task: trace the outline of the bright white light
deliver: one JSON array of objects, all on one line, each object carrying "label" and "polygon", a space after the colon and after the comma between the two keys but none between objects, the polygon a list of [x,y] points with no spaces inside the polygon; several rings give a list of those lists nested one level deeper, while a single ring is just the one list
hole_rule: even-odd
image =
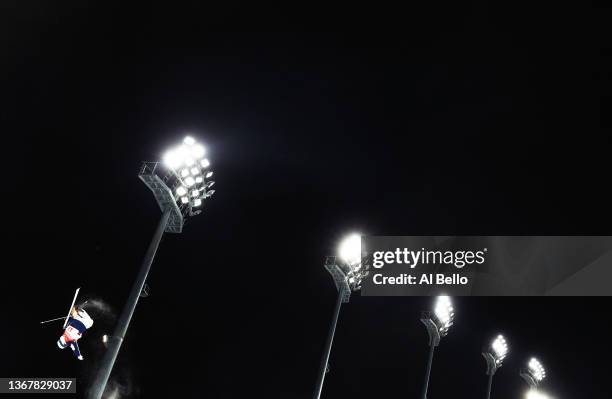
[{"label": "bright white light", "polygon": [[181,160],[180,155],[176,150],[169,150],[164,154],[163,159],[164,164],[171,169],[174,170],[181,166],[182,162],[182,158]]},{"label": "bright white light", "polygon": [[182,169],[181,172],[181,176],[183,177],[187,177],[189,174],[189,170],[187,169]]},{"label": "bright white light", "polygon": [[175,151],[177,152],[177,153],[181,158],[183,160],[187,157],[189,153],[188,149],[185,145],[181,145],[177,147]]},{"label": "bright white light", "polygon": [[179,186],[176,190],[177,195],[182,196],[183,196],[187,193],[187,189],[183,186]]},{"label": "bright white light", "polygon": [[202,204],[202,200],[200,198],[196,198],[193,202],[193,206],[197,207],[201,205]]},{"label": "bright white light", "polygon": [[193,195],[191,196],[195,198],[199,196],[199,190],[193,190],[191,194]]},{"label": "bright white light", "polygon": [[553,399],[546,395],[544,394],[539,391],[533,389],[529,391],[528,390],[526,397],[526,399]]},{"label": "bright white light", "polygon": [[187,178],[186,176],[184,183],[185,181],[186,186],[190,187],[194,185],[195,183],[195,181],[193,177],[189,176]]},{"label": "bright white light", "polygon": [[108,337],[106,334],[102,336],[102,341],[103,343],[107,343],[108,341]]},{"label": "bright white light", "polygon": [[[196,160],[200,160],[205,155],[205,148],[199,144],[191,137],[187,135],[184,139],[182,144],[166,152],[163,157],[164,164],[174,171],[183,165],[191,166],[195,164]],[[208,161],[204,162],[206,160],[201,160],[202,167],[208,167]]]},{"label": "bright white light", "polygon": [[498,335],[494,341],[492,343],[491,347],[498,361],[499,362],[500,362],[504,359],[508,352],[508,347],[507,343],[505,339],[502,335]]},{"label": "bright white light", "polygon": [[212,187],[215,183],[214,181],[209,181],[206,186],[208,188]]},{"label": "bright white light", "polygon": [[212,177],[213,176],[213,172],[211,171],[207,173],[205,177],[208,178]]},{"label": "bright white light", "polygon": [[194,167],[192,168],[191,169],[191,174],[195,176],[196,174],[197,176],[200,172],[199,168],[195,167]]},{"label": "bright white light", "polygon": [[441,325],[440,327],[440,331],[446,330],[453,324],[454,312],[451,301],[449,296],[438,296],[436,304],[434,309],[434,313]]},{"label": "bright white light", "polygon": [[338,249],[338,254],[341,259],[348,264],[352,266],[360,264],[361,260],[361,236],[355,233],[348,236],[342,241]]},{"label": "bright white light", "polygon": [[192,147],[192,151],[191,152],[193,157],[197,159],[204,157],[205,153],[205,148],[201,145],[197,144]]},{"label": "bright white light", "polygon": [[544,368],[540,362],[535,358],[531,358],[528,364],[528,366],[529,370],[534,377],[538,382],[543,380],[546,376],[546,373]]},{"label": "bright white light", "polygon": [[186,159],[188,155],[187,148],[183,145],[181,145],[171,150],[167,153],[168,155],[168,160],[167,165],[174,169],[174,170],[184,164]]},{"label": "bright white light", "polygon": [[207,168],[210,164],[209,160],[205,158],[200,161],[201,165],[203,168]]},{"label": "bright white light", "polygon": [[195,178],[195,182],[198,183],[202,183],[203,181],[203,180],[202,176],[198,176]]},{"label": "bright white light", "polygon": [[189,202],[189,198],[185,196],[181,197],[181,201],[184,205],[185,204]]}]

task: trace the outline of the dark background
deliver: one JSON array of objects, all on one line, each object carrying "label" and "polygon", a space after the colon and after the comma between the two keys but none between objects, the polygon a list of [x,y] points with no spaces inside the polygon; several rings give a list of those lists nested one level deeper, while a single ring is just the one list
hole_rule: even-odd
[{"label": "dark background", "polygon": [[[3,217],[0,371],[2,377],[78,377],[83,389],[102,351],[100,336],[111,331],[112,320],[100,317],[81,343],[86,359],[81,363],[55,347],[60,325],[39,326],[38,321],[63,315],[75,288],[81,286],[86,297],[100,298],[118,310],[122,306],[160,215],[152,196],[136,177],[141,161],[154,161],[188,132],[206,144],[216,175],[217,193],[180,236],[165,235],[149,279],[152,295],[140,303],[121,353],[117,378],[131,398],[237,398],[241,397],[310,398],[335,298],[334,287],[322,264],[345,232],[355,230],[368,234],[609,234],[612,221],[609,164],[612,47],[609,32],[610,10],[596,4],[547,2],[430,2],[398,8],[376,3],[314,6],[313,2],[247,5],[232,1],[114,5],[104,2],[55,2],[3,1],[0,12],[0,103]],[[429,397],[484,397],[486,381],[480,350],[499,330],[507,335],[513,353],[494,380],[494,399],[518,398],[525,389],[517,370],[534,353],[550,371],[545,389],[558,398],[609,398],[606,361],[611,356],[605,340],[609,300],[580,298],[457,298],[457,323],[435,356]],[[356,295],[341,316],[323,397],[418,397],[426,362],[426,332],[418,320],[420,310],[430,307],[429,298],[362,298]]]}]

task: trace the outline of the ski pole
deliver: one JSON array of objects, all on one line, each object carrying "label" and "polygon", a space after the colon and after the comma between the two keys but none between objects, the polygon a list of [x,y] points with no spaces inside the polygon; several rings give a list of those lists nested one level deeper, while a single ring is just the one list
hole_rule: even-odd
[{"label": "ski pole", "polygon": [[48,323],[51,322],[55,321],[62,320],[66,317],[63,316],[61,317],[60,317],[53,319],[48,320],[40,322],[40,324]]}]

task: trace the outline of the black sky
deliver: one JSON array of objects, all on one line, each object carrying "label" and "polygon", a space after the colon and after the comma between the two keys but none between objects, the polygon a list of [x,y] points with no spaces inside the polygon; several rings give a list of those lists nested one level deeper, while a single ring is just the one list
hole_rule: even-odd
[{"label": "black sky", "polygon": [[[38,321],[62,314],[77,285],[90,297],[99,297],[120,310],[160,215],[152,196],[136,177],[141,161],[153,161],[188,132],[206,144],[216,176],[216,195],[179,236],[165,235],[150,276],[151,296],[140,303],[121,354],[121,379],[132,381],[132,398],[236,398],[240,397],[309,398],[312,392],[336,292],[322,264],[345,231],[358,230],[368,234],[610,234],[612,219],[609,176],[612,45],[609,32],[610,10],[598,4],[441,2],[398,8],[376,3],[316,6],[310,2],[252,6],[238,2],[129,5],[80,1],[61,4],[8,1],[1,4],[0,120],[2,133],[4,237],[0,299],[5,320],[0,337],[0,376],[76,376],[85,382],[99,354],[101,335],[111,331],[112,321],[100,319],[83,340],[86,362],[78,363],[55,347],[59,326],[38,327]],[[604,337],[608,299],[584,298],[457,298],[458,323],[436,353],[429,398],[484,396],[485,380],[481,346],[500,330],[507,335],[513,352],[494,382],[494,399],[518,398],[525,388],[518,376],[518,368],[529,355],[538,354],[550,371],[547,389],[558,398],[607,398],[607,368],[595,367],[600,358],[609,358],[609,348],[597,345]],[[418,397],[426,361],[426,334],[417,317],[431,303],[429,298],[355,298],[343,308],[323,397]]]}]

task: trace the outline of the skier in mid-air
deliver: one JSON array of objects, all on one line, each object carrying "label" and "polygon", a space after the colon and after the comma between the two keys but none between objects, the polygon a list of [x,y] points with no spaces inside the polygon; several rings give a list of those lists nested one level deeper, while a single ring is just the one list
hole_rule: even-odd
[{"label": "skier in mid-air", "polygon": [[80,360],[84,359],[80,351],[77,341],[82,337],[83,333],[93,325],[93,320],[82,307],[78,307],[74,306],[71,310],[64,333],[57,342],[57,344],[60,349],[64,349],[69,345],[74,355]]}]

